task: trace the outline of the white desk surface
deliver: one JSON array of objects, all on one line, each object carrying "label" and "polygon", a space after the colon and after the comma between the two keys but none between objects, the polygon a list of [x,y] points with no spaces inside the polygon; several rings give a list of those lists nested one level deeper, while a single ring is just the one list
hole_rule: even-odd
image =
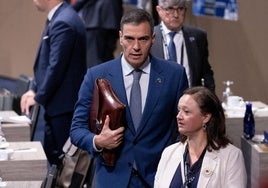
[{"label": "white desk surface", "polygon": [[[245,105],[238,106],[232,107],[227,107],[223,105],[223,107],[225,110],[225,114],[227,118],[243,118],[245,113]],[[260,101],[251,101],[252,105],[252,109],[254,114],[254,117],[264,117],[268,116],[268,105]]]},{"label": "white desk surface", "polygon": [[0,161],[0,177],[5,181],[39,181],[44,179],[46,175],[47,169],[47,159],[42,146],[40,142],[9,142],[9,146],[5,149],[11,149],[15,150],[10,160],[4,160]]},{"label": "white desk surface", "polygon": [[[235,146],[241,148],[241,141],[240,139],[243,134],[243,125],[244,111],[243,114],[238,110],[242,109],[237,109],[238,111],[235,115],[226,116],[226,131],[227,135],[231,140]],[[263,134],[264,130],[268,131],[268,106],[265,104],[259,101],[253,101],[252,103],[255,110],[254,116],[255,122],[255,134]],[[238,114],[240,113],[241,115]]]},{"label": "white desk surface", "polygon": [[3,188],[41,188],[42,182],[43,181],[7,181],[5,182],[6,186]]},{"label": "white desk surface", "polygon": [[[30,141],[30,125],[31,124],[22,122],[23,123],[14,123],[2,122],[1,124],[3,133],[5,134],[5,138],[10,142],[25,141]],[[0,115],[1,119],[5,119],[9,117],[14,117],[19,115],[16,112],[12,111],[0,111]]]}]

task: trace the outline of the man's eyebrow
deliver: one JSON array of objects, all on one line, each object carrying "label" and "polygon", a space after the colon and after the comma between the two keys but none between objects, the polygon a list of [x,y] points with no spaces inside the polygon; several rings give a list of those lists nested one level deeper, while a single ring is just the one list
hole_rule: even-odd
[{"label": "man's eyebrow", "polygon": [[[148,39],[151,37],[147,35],[144,36],[142,36],[137,38],[138,40],[143,39]],[[127,35],[125,35],[124,38],[133,39],[135,39],[135,37]]]},{"label": "man's eyebrow", "polygon": [[147,35],[145,36],[140,37],[137,39],[149,39],[151,37]]}]

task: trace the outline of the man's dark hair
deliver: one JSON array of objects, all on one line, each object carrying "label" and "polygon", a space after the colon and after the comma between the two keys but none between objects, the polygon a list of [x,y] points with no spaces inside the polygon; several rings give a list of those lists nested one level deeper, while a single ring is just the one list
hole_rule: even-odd
[{"label": "man's dark hair", "polygon": [[133,24],[138,25],[142,23],[147,22],[150,24],[151,32],[152,35],[154,31],[154,23],[153,19],[150,14],[146,11],[142,9],[135,8],[125,13],[122,18],[120,24],[120,29],[123,30],[123,26],[130,23]]}]

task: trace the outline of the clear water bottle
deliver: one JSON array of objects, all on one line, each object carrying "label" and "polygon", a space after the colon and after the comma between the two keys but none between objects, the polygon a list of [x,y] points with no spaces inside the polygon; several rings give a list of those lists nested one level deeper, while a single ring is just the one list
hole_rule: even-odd
[{"label": "clear water bottle", "polygon": [[252,104],[249,102],[247,102],[246,105],[246,109],[244,119],[244,137],[247,139],[252,139],[253,135],[254,137],[255,131],[255,123],[254,116],[252,110]]},{"label": "clear water bottle", "polygon": [[0,137],[4,137],[5,136],[2,130],[2,125],[0,120]]},{"label": "clear water bottle", "polygon": [[223,91],[223,96],[222,101],[225,106],[227,106],[227,100],[229,96],[233,95],[233,91],[232,93],[230,86],[235,83],[232,81],[226,80],[228,81],[224,81],[223,83],[226,87],[224,93]]}]

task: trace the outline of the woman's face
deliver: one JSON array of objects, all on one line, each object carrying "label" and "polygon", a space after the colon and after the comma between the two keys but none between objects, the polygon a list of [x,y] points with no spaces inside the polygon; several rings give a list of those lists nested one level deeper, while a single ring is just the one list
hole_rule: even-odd
[{"label": "woman's face", "polygon": [[187,136],[191,136],[199,134],[200,132],[204,132],[203,125],[204,125],[209,121],[210,117],[210,115],[202,115],[201,111],[198,104],[191,95],[186,94],[181,97],[179,101],[178,108],[177,121],[178,125],[178,129],[180,133],[185,135]]}]

